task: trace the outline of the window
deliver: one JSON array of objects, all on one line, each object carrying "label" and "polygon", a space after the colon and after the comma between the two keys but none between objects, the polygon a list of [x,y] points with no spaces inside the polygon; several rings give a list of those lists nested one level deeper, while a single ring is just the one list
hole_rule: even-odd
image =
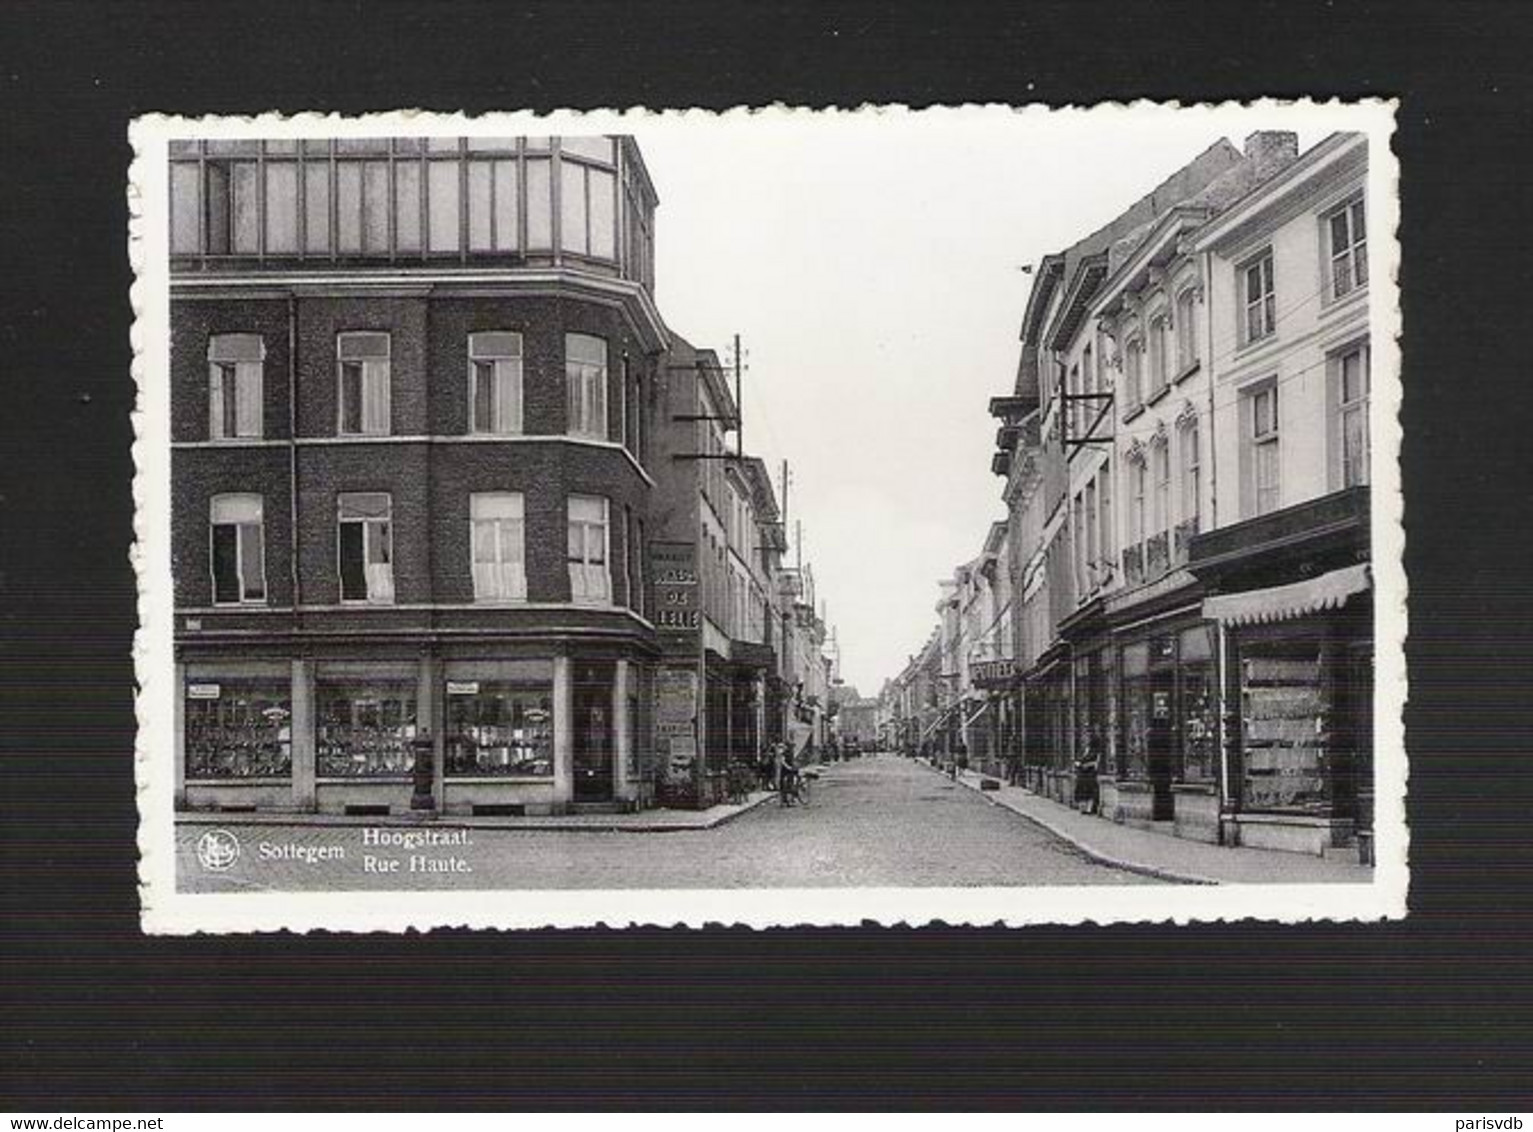
[{"label": "window", "polygon": [[417,684],[411,679],[384,679],[361,681],[330,676],[322,671],[316,682],[316,770],[319,778],[352,778],[405,776],[414,769],[414,752],[412,745],[417,725]]},{"label": "window", "polygon": [[1279,426],[1277,390],[1275,384],[1256,391],[1248,396],[1249,420],[1249,440],[1251,447],[1255,514],[1260,515],[1277,509],[1280,499]]},{"label": "window", "polygon": [[1139,544],[1144,540],[1146,531],[1145,513],[1147,478],[1147,466],[1142,458],[1132,462],[1130,471],[1131,483],[1130,544]]},{"label": "window", "polygon": [[264,165],[265,187],[265,238],[264,251],[268,254],[292,254],[298,252],[298,165],[296,161],[268,161]]},{"label": "window", "polygon": [[1100,559],[1098,504],[1098,495],[1095,479],[1087,482],[1085,490],[1085,518],[1086,556],[1088,584],[1094,585],[1097,579],[1097,564]]},{"label": "window", "polygon": [[616,178],[612,171],[589,167],[570,161],[562,161],[561,166],[561,243],[563,250],[604,259],[614,259],[616,254]]},{"label": "window", "polygon": [[349,493],[338,496],[338,558],[342,601],[390,605],[394,600],[391,524],[391,497],[384,493]]},{"label": "window", "polygon": [[[513,251],[519,247],[518,192],[518,167],[515,159],[502,159],[492,161],[476,160],[468,163],[467,174],[469,210],[468,236],[470,252]],[[507,139],[514,147],[514,139]]]},{"label": "window", "polygon": [[1332,297],[1339,298],[1368,283],[1364,200],[1358,199],[1333,212],[1328,218],[1329,245]]},{"label": "window", "polygon": [[1138,408],[1143,400],[1142,376],[1143,362],[1143,346],[1141,341],[1135,339],[1127,344],[1124,355],[1126,391],[1126,407],[1130,410]]},{"label": "window", "polygon": [[335,162],[337,226],[337,250],[343,254],[380,254],[389,252],[390,165],[387,160],[348,160]]},{"label": "window", "polygon": [[1074,564],[1074,572],[1077,600],[1083,599],[1089,587],[1089,574],[1087,562],[1084,499],[1080,493],[1073,498],[1072,511],[1072,545]]},{"label": "window", "polygon": [[1244,305],[1245,315],[1243,325],[1244,342],[1253,342],[1271,335],[1275,330],[1275,298],[1272,254],[1268,252],[1244,268]]},{"label": "window", "polygon": [[522,390],[523,382],[522,335],[514,332],[484,332],[469,335],[471,432],[479,434],[512,435],[521,433],[523,425]]},{"label": "window", "polygon": [[257,165],[255,161],[225,162],[207,162],[205,197],[206,250],[211,254],[254,253],[259,252],[259,229]]},{"label": "window", "polygon": [[607,343],[603,339],[580,334],[566,334],[565,339],[569,429],[571,435],[601,440],[607,439]]},{"label": "window", "polygon": [[214,604],[260,604],[266,601],[266,585],[264,569],[263,500],[258,494],[227,494],[213,496],[211,503],[211,556]]},{"label": "window", "polygon": [[1177,299],[1175,319],[1177,342],[1177,365],[1179,374],[1185,373],[1198,363],[1198,342],[1196,330],[1196,294],[1194,288],[1190,287],[1180,293]]},{"label": "window", "polygon": [[1152,444],[1150,450],[1154,468],[1153,524],[1152,533],[1160,533],[1166,531],[1169,526],[1170,471],[1169,444],[1162,438],[1158,443]]},{"label": "window", "polygon": [[1099,542],[1100,558],[1106,574],[1110,575],[1114,559],[1113,516],[1111,505],[1111,468],[1105,463],[1097,475],[1099,518],[1100,525]]},{"label": "window", "polygon": [[354,332],[339,335],[337,341],[339,384],[338,433],[344,435],[387,435],[390,431],[390,337],[388,333]]},{"label": "window", "polygon": [[647,558],[645,550],[646,543],[645,526],[643,518],[635,519],[634,532],[634,553],[636,572],[635,578],[636,586],[636,600],[629,603],[640,616],[648,616],[648,597],[645,565]]},{"label": "window", "polygon": [[281,778],[291,775],[291,684],[286,678],[219,679],[215,682],[198,680],[185,685],[185,775],[188,780]]},{"label": "window", "polygon": [[1167,386],[1169,379],[1167,370],[1169,365],[1167,324],[1164,317],[1158,317],[1150,323],[1149,343],[1151,388],[1149,394],[1152,399]]},{"label": "window", "polygon": [[519,493],[475,493],[470,497],[473,589],[475,600],[482,603],[526,600],[524,497]]},{"label": "window", "polygon": [[172,254],[196,255],[200,250],[200,239],[202,216],[201,174],[197,163],[177,162],[171,165],[170,201],[171,207],[170,244]]},{"label": "window", "polygon": [[1200,506],[1201,494],[1200,471],[1200,426],[1195,418],[1184,425],[1181,431],[1182,481],[1181,520],[1195,534],[1200,528]]},{"label": "window", "polygon": [[213,335],[209,342],[209,437],[215,439],[256,438],[262,436],[262,388],[264,344],[260,336],[252,334]]},{"label": "window", "polygon": [[1339,406],[1341,469],[1342,485],[1348,487],[1369,483],[1370,438],[1368,417],[1369,395],[1369,352],[1366,345],[1360,345],[1333,358]]},{"label": "window", "polygon": [[505,661],[501,667],[515,670],[514,678],[504,680],[448,680],[445,700],[444,771],[448,777],[485,776],[552,778],[554,774],[552,664],[544,661]]},{"label": "window", "polygon": [[568,501],[568,559],[571,600],[577,603],[605,604],[610,601],[610,580],[608,570],[608,501],[602,497],[571,496]]}]

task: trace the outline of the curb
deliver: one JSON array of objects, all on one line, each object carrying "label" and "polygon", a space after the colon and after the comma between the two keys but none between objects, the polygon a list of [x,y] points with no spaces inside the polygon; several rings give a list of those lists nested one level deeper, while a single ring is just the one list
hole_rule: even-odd
[{"label": "curb", "polygon": [[689,823],[663,820],[641,825],[605,822],[593,817],[553,817],[529,819],[540,824],[511,824],[490,819],[476,819],[471,816],[446,816],[431,818],[416,818],[405,815],[392,815],[369,818],[357,816],[303,814],[254,816],[248,814],[200,811],[177,814],[174,819],[175,826],[227,826],[234,827],[299,826],[307,828],[360,828],[364,827],[462,829],[520,833],[584,833],[588,832],[634,834],[697,832],[716,829],[757,808],[774,797],[775,793],[767,792],[707,821]]},{"label": "curb", "polygon": [[1043,818],[1014,809],[960,777],[956,783],[979,795],[987,802],[1032,823],[1051,835],[1069,844],[1092,861],[1118,870],[1175,883],[1210,886],[1223,884],[1218,879],[1115,858],[1094,848],[1070,833]]}]

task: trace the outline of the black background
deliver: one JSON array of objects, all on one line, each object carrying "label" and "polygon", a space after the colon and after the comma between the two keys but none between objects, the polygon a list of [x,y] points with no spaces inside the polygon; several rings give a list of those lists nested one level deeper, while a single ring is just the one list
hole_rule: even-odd
[{"label": "black background", "polygon": [[[1518,4],[962,5],[546,5],[415,4],[8,4],[0,15],[2,450],[0,549],[4,606],[0,830],[4,851],[3,1108],[62,1111],[293,1107],[824,1106],[1527,1109],[1530,1036],[1527,564],[1529,35]],[[1398,93],[1404,252],[1405,478],[1411,611],[1412,915],[1401,924],[748,932],[744,930],[145,938],[138,933],[133,775],[130,357],[125,188],[128,118],[142,112],[696,106],[1204,99]]]}]

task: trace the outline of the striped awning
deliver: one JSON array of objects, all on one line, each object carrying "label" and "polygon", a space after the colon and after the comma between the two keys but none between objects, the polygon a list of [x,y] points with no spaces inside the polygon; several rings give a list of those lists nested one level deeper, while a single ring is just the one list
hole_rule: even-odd
[{"label": "striped awning", "polygon": [[1329,572],[1318,577],[1291,584],[1252,591],[1210,596],[1203,603],[1204,617],[1227,626],[1279,622],[1338,608],[1350,597],[1371,588],[1371,576],[1368,564],[1362,563]]}]

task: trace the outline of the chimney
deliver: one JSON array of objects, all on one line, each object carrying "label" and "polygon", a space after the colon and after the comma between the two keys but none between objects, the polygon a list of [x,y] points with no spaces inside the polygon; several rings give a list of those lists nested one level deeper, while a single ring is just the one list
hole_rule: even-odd
[{"label": "chimney", "polygon": [[1247,160],[1252,162],[1265,171],[1275,171],[1297,159],[1298,151],[1298,141],[1296,132],[1286,131],[1257,131],[1250,134],[1244,141],[1244,154]]}]

